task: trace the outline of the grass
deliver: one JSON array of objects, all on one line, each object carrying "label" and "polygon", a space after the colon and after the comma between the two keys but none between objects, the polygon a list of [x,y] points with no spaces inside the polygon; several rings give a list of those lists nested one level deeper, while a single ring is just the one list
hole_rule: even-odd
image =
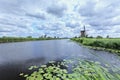
[{"label": "grass", "polygon": [[[120,80],[120,74],[115,72],[109,67],[109,71],[108,68],[108,66],[103,66],[98,62],[83,60],[78,59],[76,60],[73,59],[69,60],[65,60],[61,62],[57,62],[57,63],[54,61],[47,63],[50,65],[41,65],[40,67],[32,66],[28,69],[31,70],[35,68],[37,68],[37,70],[35,71],[32,72],[34,73],[27,75],[29,74],[25,74],[21,73],[20,75],[26,78],[26,80]],[[72,70],[69,72],[68,68],[71,67],[69,66],[73,66],[70,69]]]},{"label": "grass", "polygon": [[93,38],[72,38],[71,40],[75,41],[83,45],[88,46],[94,49],[101,50],[106,50],[111,52],[120,53],[120,38],[99,38],[101,39]]},{"label": "grass", "polygon": [[47,37],[43,38],[45,37],[33,38],[30,36],[27,37],[1,37],[0,39],[0,43],[4,43],[13,42],[17,42],[30,41],[43,40],[48,40],[59,39],[61,38],[57,38]]}]

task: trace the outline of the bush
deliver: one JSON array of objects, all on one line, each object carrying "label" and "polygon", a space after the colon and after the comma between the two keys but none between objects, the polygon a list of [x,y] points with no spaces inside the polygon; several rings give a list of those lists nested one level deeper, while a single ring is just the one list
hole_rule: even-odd
[{"label": "bush", "polygon": [[98,41],[97,40],[93,42],[92,45],[92,46],[99,47],[104,47],[104,42]]}]

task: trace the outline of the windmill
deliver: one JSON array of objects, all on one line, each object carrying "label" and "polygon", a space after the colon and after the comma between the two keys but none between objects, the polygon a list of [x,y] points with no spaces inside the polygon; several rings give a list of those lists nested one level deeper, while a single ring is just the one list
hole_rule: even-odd
[{"label": "windmill", "polygon": [[86,30],[85,26],[84,25],[84,30],[81,30],[80,33],[81,33],[80,36],[83,37],[87,37]]}]

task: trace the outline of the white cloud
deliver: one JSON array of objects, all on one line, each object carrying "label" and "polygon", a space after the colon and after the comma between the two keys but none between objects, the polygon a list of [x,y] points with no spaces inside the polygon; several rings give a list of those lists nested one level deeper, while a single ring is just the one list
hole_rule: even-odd
[{"label": "white cloud", "polygon": [[83,25],[86,25],[88,35],[96,36],[98,35],[102,35],[104,36],[109,35],[112,37],[120,37],[120,30],[119,32],[120,24],[120,9],[119,0],[91,0],[93,1],[87,0],[46,0],[48,1],[42,0],[0,0],[0,36],[27,36],[29,35],[37,37],[42,35],[46,34],[50,36],[69,37],[78,36],[80,35],[80,31],[83,27]]}]

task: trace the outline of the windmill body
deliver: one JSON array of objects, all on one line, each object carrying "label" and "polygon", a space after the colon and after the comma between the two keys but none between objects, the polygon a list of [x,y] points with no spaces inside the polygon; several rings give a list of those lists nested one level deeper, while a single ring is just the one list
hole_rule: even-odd
[{"label": "windmill body", "polygon": [[84,30],[81,30],[80,34],[81,32],[81,37],[86,37],[86,30],[84,25]]}]

